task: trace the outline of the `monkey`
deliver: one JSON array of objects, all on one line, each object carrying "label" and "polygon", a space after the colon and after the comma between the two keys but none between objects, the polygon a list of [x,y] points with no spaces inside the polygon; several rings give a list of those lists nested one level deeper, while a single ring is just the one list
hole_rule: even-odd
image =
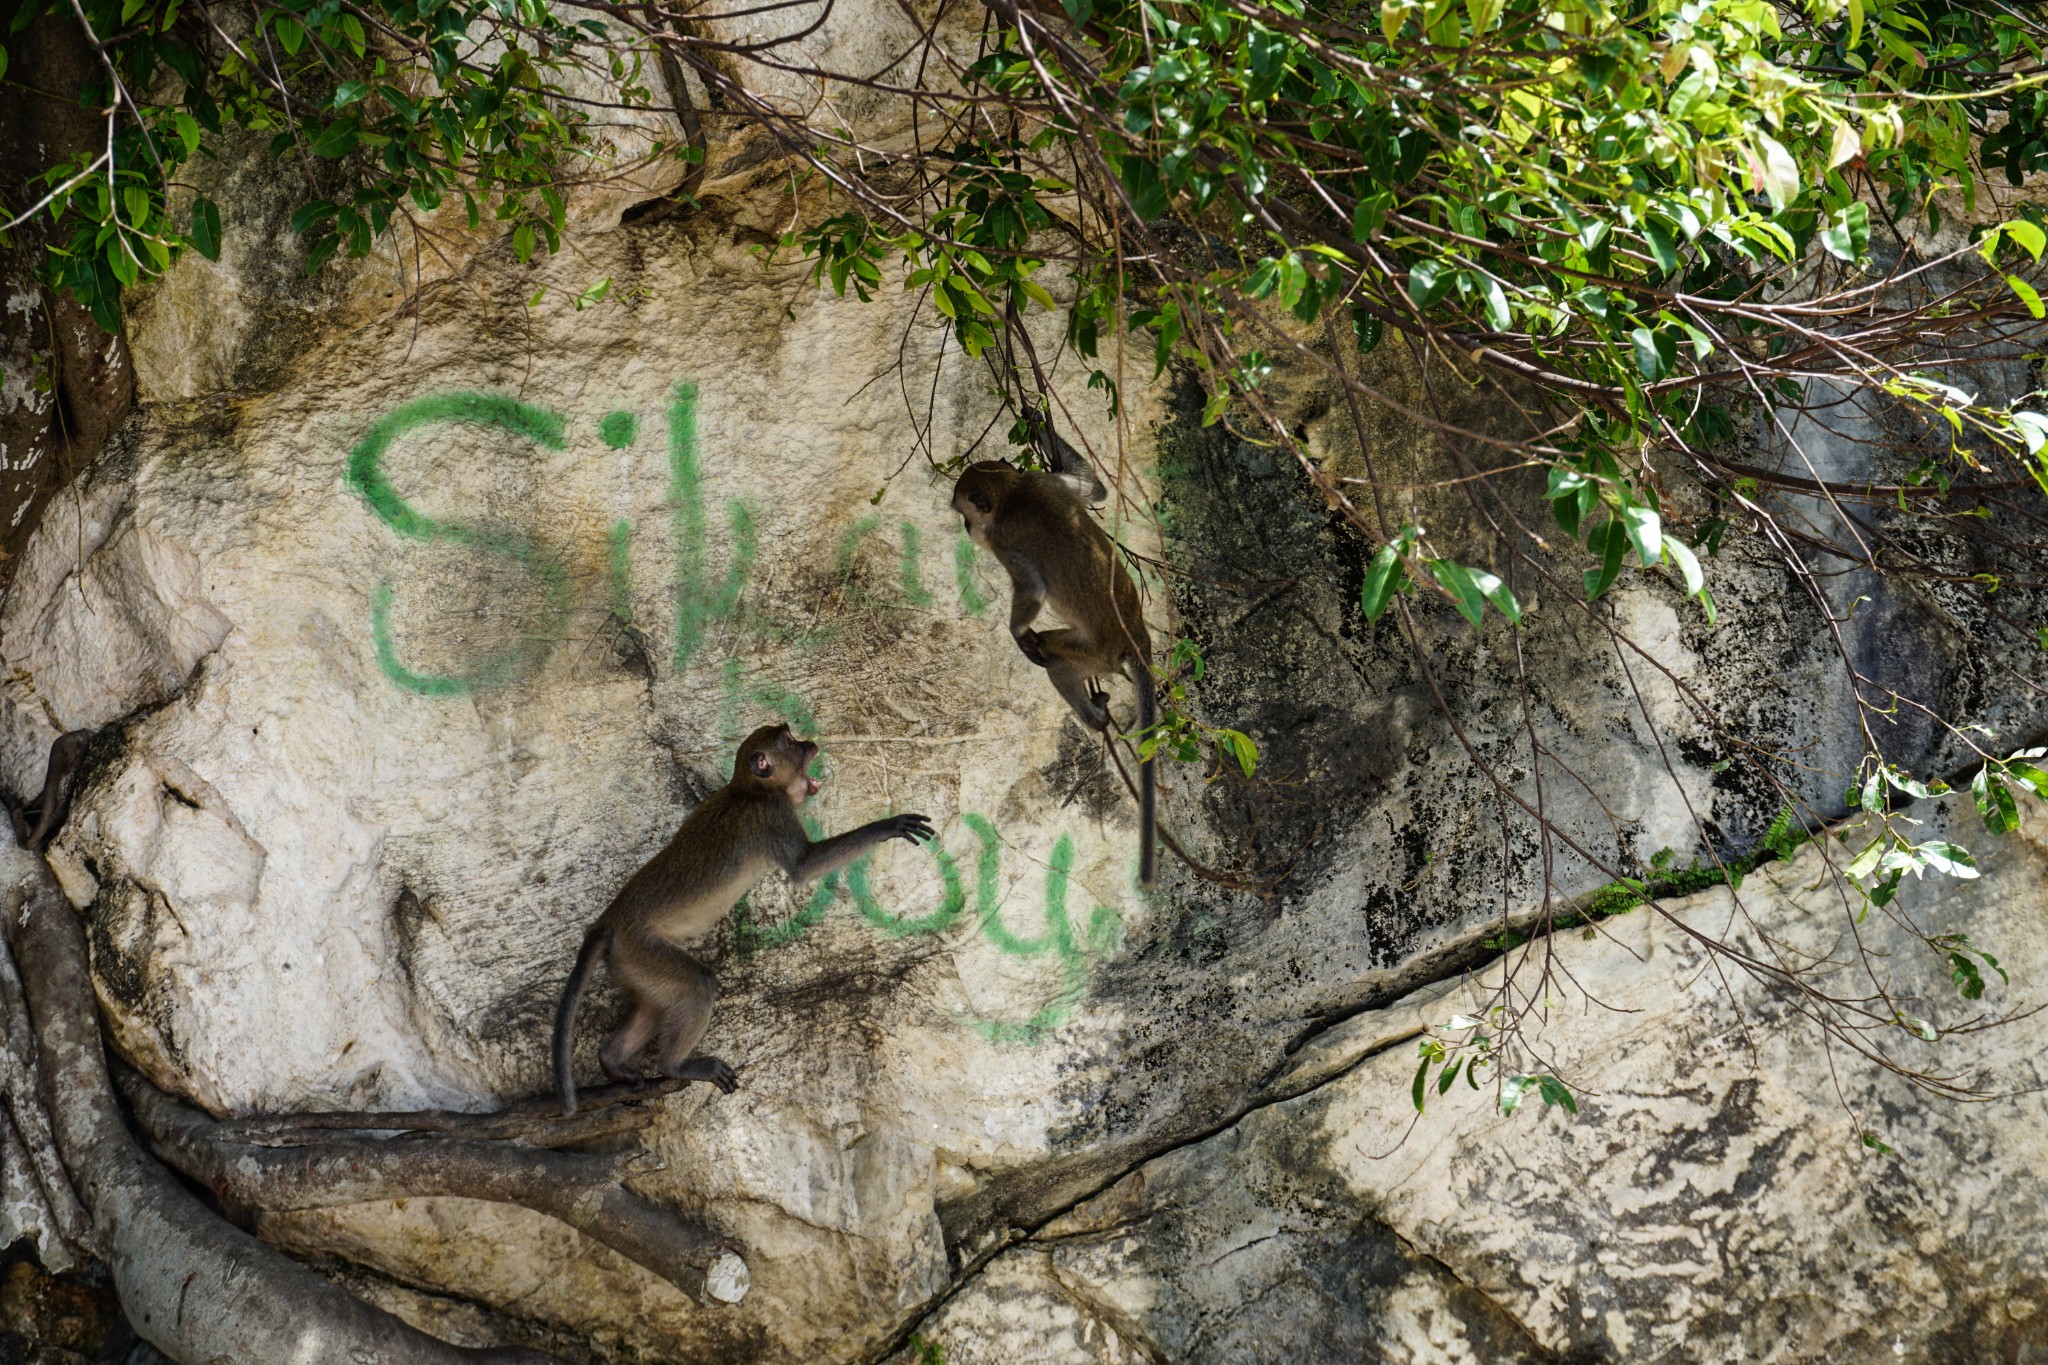
[{"label": "monkey", "polygon": [[681,945],[704,936],[775,867],[802,883],[848,866],[874,845],[894,837],[917,843],[936,837],[929,818],[915,813],[883,818],[831,838],[810,841],[795,810],[820,786],[807,772],[818,744],[795,738],[787,724],[758,728],[738,749],[731,781],[695,807],[669,843],[630,878],[586,934],[561,998],[553,1035],[553,1061],[558,1098],[564,1115],[577,1111],[571,1052],[576,1006],[601,953],[611,979],[630,999],[630,1013],[599,1049],[603,1073],[613,1081],[645,1080],[628,1063],[658,1033],[660,1073],[669,1078],[710,1082],[730,1094],[738,1083],[733,1069],[719,1058],[694,1054],[708,1026],[718,986],[710,969],[683,951]]},{"label": "monkey", "polygon": [[[1105,732],[1110,724],[1107,695],[1095,686],[1096,679],[1122,671],[1136,687],[1140,731],[1155,724],[1154,682],[1150,667],[1151,644],[1135,585],[1113,542],[1086,509],[1107,497],[1107,490],[1088,463],[1056,434],[1050,432],[1057,459],[1054,472],[1022,471],[1006,461],[980,461],[968,466],[956,482],[951,503],[970,538],[1000,561],[1012,583],[1011,635],[1026,658],[1046,670],[1054,686],[1085,726]],[[1140,885],[1149,890],[1154,883],[1157,843],[1155,778],[1152,758],[1140,761]],[[1047,602],[1069,626],[1042,633],[1031,626]]]}]

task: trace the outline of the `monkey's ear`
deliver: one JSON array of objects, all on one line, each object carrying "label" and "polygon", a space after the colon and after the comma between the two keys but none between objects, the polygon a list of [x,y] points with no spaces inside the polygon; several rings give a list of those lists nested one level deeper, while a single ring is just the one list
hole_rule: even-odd
[{"label": "monkey's ear", "polygon": [[759,777],[765,778],[771,775],[773,766],[772,761],[766,752],[757,750],[752,754],[750,766],[754,774]]}]

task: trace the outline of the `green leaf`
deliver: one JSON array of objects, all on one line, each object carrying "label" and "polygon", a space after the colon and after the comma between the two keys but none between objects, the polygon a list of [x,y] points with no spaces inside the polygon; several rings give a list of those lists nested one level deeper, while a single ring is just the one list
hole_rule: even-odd
[{"label": "green leaf", "polygon": [[535,245],[535,232],[532,225],[523,223],[517,227],[512,235],[512,243],[515,259],[523,265],[532,257]]},{"label": "green leaf", "polygon": [[1304,288],[1308,282],[1308,275],[1298,254],[1290,252],[1278,260],[1278,295],[1282,305],[1291,308],[1300,300]]},{"label": "green leaf", "polygon": [[1522,610],[1517,599],[1502,581],[1492,574],[1474,570],[1473,579],[1487,600],[1505,618],[1512,624],[1519,626],[1522,618]]},{"label": "green leaf", "polygon": [[330,235],[322,238],[314,244],[309,253],[307,268],[307,275],[315,275],[339,247],[341,243],[338,237]]},{"label": "green leaf", "polygon": [[1406,582],[1407,574],[1402,558],[1411,540],[1408,527],[1401,535],[1381,548],[1369,565],[1361,591],[1361,605],[1369,623],[1376,623],[1397,590]]},{"label": "green leaf", "polygon": [[1485,596],[1475,579],[1473,571],[1448,559],[1432,559],[1428,562],[1434,578],[1452,595],[1456,608],[1474,628],[1481,624]]},{"label": "green leaf", "polygon": [[1583,580],[1588,601],[1595,600],[1610,588],[1620,572],[1628,547],[1628,534],[1618,520],[1610,518],[1594,528],[1587,538],[1587,547],[1600,561],[1598,569],[1584,571]]},{"label": "green leaf", "polygon": [[1360,197],[1355,207],[1353,217],[1353,235],[1355,240],[1362,243],[1378,235],[1394,206],[1394,197],[1390,191],[1380,190]]},{"label": "green leaf", "polygon": [[1546,1105],[1558,1105],[1575,1116],[1578,1111],[1575,1099],[1569,1090],[1561,1081],[1551,1076],[1541,1076],[1537,1081],[1539,1092]]},{"label": "green leaf", "polygon": [[1624,525],[1641,562],[1647,567],[1659,562],[1662,539],[1660,515],[1652,508],[1626,501],[1620,510]]},{"label": "green leaf", "polygon": [[1363,354],[1372,352],[1382,340],[1383,326],[1380,319],[1360,308],[1354,307],[1351,311],[1352,324],[1359,351]]},{"label": "green leaf", "polygon": [[1242,732],[1228,729],[1217,731],[1217,739],[1220,747],[1236,760],[1245,776],[1252,777],[1255,773],[1259,758],[1259,751],[1254,741]]},{"label": "green leaf", "polygon": [[1412,301],[1419,307],[1429,307],[1441,299],[1454,283],[1456,273],[1435,260],[1417,261],[1411,268],[1407,283],[1407,290]]},{"label": "green leaf", "polygon": [[280,13],[273,26],[273,30],[286,53],[295,56],[304,42],[305,32],[301,24],[295,18]]},{"label": "green leaf", "polygon": [[1916,846],[1915,851],[1928,867],[1960,879],[1974,879],[1981,876],[1972,857],[1965,849],[1944,841],[1930,841]]},{"label": "green leaf", "polygon": [[1655,382],[1667,376],[1675,365],[1677,352],[1677,337],[1661,330],[1654,332],[1647,328],[1639,327],[1632,330],[1631,339],[1636,364],[1644,379]]},{"label": "green leaf", "polygon": [[1519,1107],[1527,1091],[1536,1084],[1537,1078],[1530,1075],[1515,1075],[1508,1077],[1503,1081],[1500,1094],[1500,1108],[1503,1116],[1512,1116]]},{"label": "green leaf", "polygon": [[1440,1096],[1446,1094],[1454,1082],[1464,1059],[1460,1057],[1452,1061],[1441,1073],[1436,1084],[1436,1090]]},{"label": "green leaf", "polygon": [[2017,409],[2009,414],[2015,429],[2019,431],[2030,455],[2038,455],[2048,443],[2048,415]]},{"label": "green leaf", "polygon": [[1482,297],[1489,325],[1495,332],[1506,332],[1512,327],[1512,318],[1503,288],[1498,280],[1488,277],[1482,283]]},{"label": "green leaf", "polygon": [[189,157],[197,153],[200,140],[200,127],[196,119],[187,113],[180,111],[173,116],[174,128]]},{"label": "green leaf", "polygon": [[2010,779],[2019,782],[2039,798],[2048,799],[2048,773],[2028,762],[2014,760],[2007,763],[2005,773]]},{"label": "green leaf", "polygon": [[204,196],[198,196],[193,203],[190,240],[195,249],[208,260],[218,262],[221,254],[221,223],[218,205]]},{"label": "green leaf", "polygon": [[359,125],[354,117],[344,117],[324,127],[311,145],[311,151],[317,156],[328,159],[339,159],[355,149],[358,139]]},{"label": "green leaf", "polygon": [[2040,295],[2029,283],[2016,275],[2005,275],[2005,281],[2026,308],[2032,317],[2038,320],[2048,316],[2048,309],[2045,309]]},{"label": "green leaf", "polygon": [[105,255],[109,270],[124,288],[134,285],[139,277],[139,271],[136,261],[128,250],[122,236],[117,232],[106,242]]},{"label": "green leaf", "polygon": [[1414,1108],[1419,1113],[1425,1112],[1425,1098],[1427,1082],[1427,1072],[1431,1060],[1426,1054],[1416,1070],[1411,1089],[1411,1095]]},{"label": "green leaf", "polygon": [[609,294],[612,284],[611,277],[602,279],[578,295],[573,304],[575,311],[582,311],[604,300]]},{"label": "green leaf", "polygon": [[1686,594],[1691,596],[1700,592],[1704,586],[1703,574],[1698,560],[1693,550],[1677,539],[1667,534],[1663,538],[1662,548],[1665,556],[1680,574]]},{"label": "green leaf", "polygon": [[2023,219],[2008,221],[2000,226],[2005,237],[2022,246],[2037,263],[2041,259],[2044,247],[2048,247],[2048,234],[2039,226]]},{"label": "green leaf", "polygon": [[1678,261],[1675,242],[1667,231],[1658,224],[1648,223],[1643,226],[1643,235],[1663,275],[1668,276],[1678,269]]},{"label": "green leaf", "polygon": [[1875,871],[1881,858],[1889,846],[1889,838],[1880,836],[1865,847],[1843,870],[1845,876],[1852,879],[1864,877]]},{"label": "green leaf", "polygon": [[1972,783],[1971,788],[1976,808],[1987,829],[1994,835],[2003,835],[2018,827],[2017,805],[2013,794],[1999,778],[1993,776],[1988,765],[1979,771]]},{"label": "green leaf", "polygon": [[1868,251],[1870,238],[1869,212],[1866,204],[1861,201],[1851,203],[1836,216],[1831,226],[1820,234],[1821,244],[1828,253],[1843,261],[1852,263],[1861,260]]},{"label": "green leaf", "polygon": [[1761,187],[1770,198],[1774,211],[1781,212],[1798,198],[1802,188],[1798,164],[1783,145],[1766,133],[1759,130],[1755,135]]}]

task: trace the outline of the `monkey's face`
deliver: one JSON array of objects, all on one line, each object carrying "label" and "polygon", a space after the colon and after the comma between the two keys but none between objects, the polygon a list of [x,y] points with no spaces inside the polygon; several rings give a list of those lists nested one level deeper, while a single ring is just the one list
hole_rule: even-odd
[{"label": "monkey's face", "polygon": [[968,466],[956,483],[952,503],[953,509],[962,517],[964,530],[978,543],[986,543],[986,530],[1015,474],[1014,468],[1003,461],[981,461]]},{"label": "monkey's face", "polygon": [[814,742],[796,739],[788,724],[757,729],[741,746],[735,777],[763,788],[785,794],[792,805],[800,805],[819,790],[819,782],[806,772],[819,750]]}]

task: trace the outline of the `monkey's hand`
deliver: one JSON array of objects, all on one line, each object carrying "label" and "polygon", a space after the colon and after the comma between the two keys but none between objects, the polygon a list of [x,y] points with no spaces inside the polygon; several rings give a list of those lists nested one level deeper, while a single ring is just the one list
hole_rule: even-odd
[{"label": "monkey's hand", "polygon": [[1027,629],[1015,634],[1014,638],[1021,651],[1030,662],[1042,668],[1047,667],[1049,660],[1038,632],[1034,629]]},{"label": "monkey's hand", "polygon": [[914,844],[932,841],[937,835],[928,817],[920,814],[906,814],[889,819],[886,823],[891,827],[885,837],[902,838]]}]

